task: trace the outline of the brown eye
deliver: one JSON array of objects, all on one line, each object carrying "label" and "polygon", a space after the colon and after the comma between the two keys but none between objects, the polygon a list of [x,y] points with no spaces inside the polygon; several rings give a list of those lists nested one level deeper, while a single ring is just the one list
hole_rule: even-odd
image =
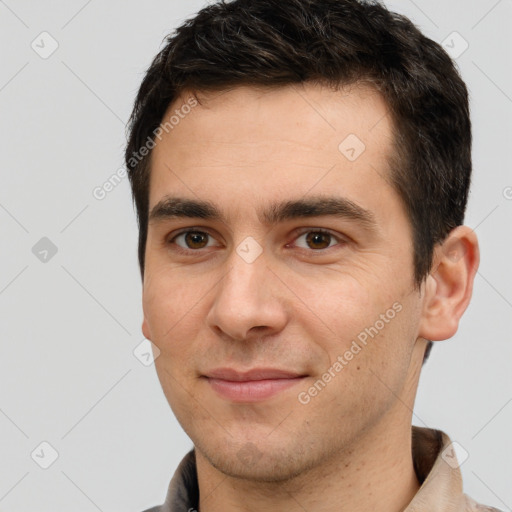
[{"label": "brown eye", "polygon": [[331,240],[331,235],[326,233],[320,232],[311,232],[306,235],[306,240],[310,248],[315,249],[323,249],[329,247]]},{"label": "brown eye", "polygon": [[196,249],[202,248],[206,245],[207,241],[207,234],[199,232],[188,232],[185,237],[185,241],[188,247]]},{"label": "brown eye", "polygon": [[207,247],[209,242],[209,234],[204,232],[198,231],[186,231],[179,234],[171,240],[173,242],[180,247],[184,249],[201,249]]},{"label": "brown eye", "polygon": [[303,249],[307,249],[317,251],[329,248],[340,243],[343,244],[343,240],[331,233],[327,231],[317,229],[304,232],[298,236],[295,242],[295,245]]}]

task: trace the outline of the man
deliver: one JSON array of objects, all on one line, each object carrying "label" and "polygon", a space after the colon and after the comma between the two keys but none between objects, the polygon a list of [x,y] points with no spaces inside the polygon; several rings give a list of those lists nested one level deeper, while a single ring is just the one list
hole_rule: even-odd
[{"label": "man", "polygon": [[479,258],[477,235],[463,223],[471,172],[471,129],[466,87],[446,53],[405,19],[377,3],[352,0],[237,0],[211,5],[180,27],[153,61],[141,85],[131,119],[126,159],[139,221],[139,259],[143,283],[143,333],[161,353],[155,362],[159,379],[174,414],[195,445],[173,476],[164,505],[151,511],[344,511],[417,512],[486,510],[464,494],[453,448],[447,435],[437,430],[410,426],[420,371],[433,342],[452,337],[470,300]]}]

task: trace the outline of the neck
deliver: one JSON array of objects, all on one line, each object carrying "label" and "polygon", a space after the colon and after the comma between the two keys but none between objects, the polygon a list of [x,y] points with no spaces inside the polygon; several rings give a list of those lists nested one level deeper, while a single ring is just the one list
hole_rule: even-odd
[{"label": "neck", "polygon": [[399,512],[405,509],[419,489],[419,484],[413,467],[410,423],[401,426],[386,424],[384,420],[378,426],[360,437],[348,450],[335,454],[328,460],[286,482],[256,482],[229,477],[212,467],[196,448],[196,456],[199,487],[201,491],[200,512],[262,512],[280,510],[296,511],[313,510],[320,512],[355,512],[371,510],[382,512]]}]

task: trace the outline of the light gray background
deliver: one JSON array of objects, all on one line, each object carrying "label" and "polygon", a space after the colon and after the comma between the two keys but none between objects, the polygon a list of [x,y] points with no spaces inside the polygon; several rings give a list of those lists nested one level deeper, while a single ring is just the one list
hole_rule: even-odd
[{"label": "light gray background", "polygon": [[[123,165],[124,127],[143,74],[167,33],[205,4],[200,0],[102,1],[56,1],[0,0],[0,241],[0,510],[5,512],[106,511],[138,511],[163,502],[169,480],[181,458],[193,446],[176,421],[161,390],[153,365],[145,366],[132,353],[141,342],[141,288],[136,256],[137,231],[127,178],[100,202],[91,193]],[[467,492],[479,501],[512,511],[512,446],[509,435],[512,421],[511,335],[512,302],[511,241],[512,199],[510,156],[512,113],[512,85],[510,64],[512,0],[447,1],[441,0],[388,2],[390,7],[409,16],[429,36],[440,43],[456,30],[470,46],[456,59],[471,92],[474,129],[474,179],[466,223],[475,229],[481,242],[482,263],[475,283],[474,298],[454,339],[436,345],[422,376],[413,422],[443,429],[470,454],[461,468]],[[59,251],[42,263],[31,250],[42,237],[48,237]],[[47,60],[31,49],[32,41],[48,50],[51,42],[38,34],[47,30],[60,46]],[[42,443],[49,442],[60,455],[48,469],[42,469],[31,456],[40,462],[51,453]],[[463,48],[461,39],[454,39],[455,50]]]}]

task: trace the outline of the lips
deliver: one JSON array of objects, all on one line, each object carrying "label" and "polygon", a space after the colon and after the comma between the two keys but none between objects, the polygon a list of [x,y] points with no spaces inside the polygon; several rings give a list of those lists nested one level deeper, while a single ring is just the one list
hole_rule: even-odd
[{"label": "lips", "polygon": [[220,368],[208,372],[207,377],[229,381],[240,382],[254,381],[270,379],[274,380],[277,379],[290,379],[304,376],[305,375],[280,369],[264,368],[257,368],[244,372],[238,371],[228,368]]},{"label": "lips", "polygon": [[248,403],[262,401],[270,398],[301,382],[307,376],[298,373],[285,370],[269,368],[257,368],[243,372],[228,368],[221,368],[209,371],[206,377],[211,388],[222,398],[232,402],[243,402]]}]

